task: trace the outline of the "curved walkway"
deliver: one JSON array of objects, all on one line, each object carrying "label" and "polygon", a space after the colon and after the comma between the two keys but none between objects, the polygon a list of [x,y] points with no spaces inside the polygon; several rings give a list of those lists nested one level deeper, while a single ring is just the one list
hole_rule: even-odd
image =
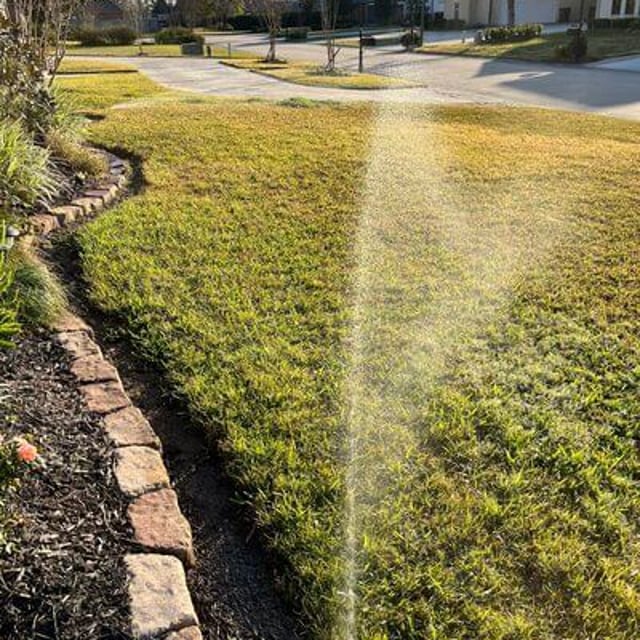
[{"label": "curved walkway", "polygon": [[131,64],[157,83],[172,89],[183,90],[209,95],[241,97],[247,98],[254,97],[277,100],[299,97],[317,100],[348,101],[403,102],[449,103],[458,102],[496,102],[496,100],[483,100],[478,96],[474,96],[469,92],[454,92],[436,91],[426,87],[380,90],[354,90],[308,86],[295,84],[252,72],[223,65],[216,60],[197,58],[193,59],[177,58],[132,58],[118,58]]}]

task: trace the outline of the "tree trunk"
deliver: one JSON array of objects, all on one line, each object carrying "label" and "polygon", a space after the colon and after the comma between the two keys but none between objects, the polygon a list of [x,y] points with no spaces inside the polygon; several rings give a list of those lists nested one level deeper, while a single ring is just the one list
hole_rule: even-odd
[{"label": "tree trunk", "polygon": [[268,62],[272,62],[276,61],[276,30],[271,29],[269,33],[269,50],[267,54],[266,61]]}]

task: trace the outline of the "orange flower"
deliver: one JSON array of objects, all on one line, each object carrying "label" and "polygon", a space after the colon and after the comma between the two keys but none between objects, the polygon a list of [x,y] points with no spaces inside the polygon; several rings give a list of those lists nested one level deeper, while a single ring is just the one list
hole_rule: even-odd
[{"label": "orange flower", "polygon": [[17,456],[20,461],[28,463],[33,462],[37,457],[38,453],[36,447],[32,445],[25,441],[20,441],[17,448],[16,452]]}]

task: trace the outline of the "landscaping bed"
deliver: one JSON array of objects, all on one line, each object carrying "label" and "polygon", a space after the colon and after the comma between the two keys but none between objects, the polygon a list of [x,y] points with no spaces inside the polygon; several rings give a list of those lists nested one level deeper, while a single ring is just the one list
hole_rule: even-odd
[{"label": "landscaping bed", "polygon": [[[428,43],[417,51],[421,53],[426,53],[494,58],[507,58],[519,60],[539,62],[567,62],[566,58],[558,57],[558,48],[571,43],[571,36],[564,34],[548,34],[523,42],[513,42],[494,44],[474,44],[471,37],[467,43]],[[640,31],[632,32],[620,29],[591,31],[587,33],[588,52],[584,62],[595,61],[612,57],[640,54]]]},{"label": "landscaping bed", "polygon": [[24,474],[18,489],[9,496],[9,515],[12,526],[0,558],[0,638],[79,640],[89,638],[114,640],[130,638],[123,555],[129,548],[130,531],[126,518],[126,505],[121,497],[112,474],[111,456],[98,418],[87,412],[68,368],[67,358],[61,348],[53,343],[48,332],[27,332],[18,339],[14,349],[0,352],[0,430],[4,438],[25,437],[38,448],[38,459]]},{"label": "landscaping bed", "polygon": [[542,110],[504,108],[340,105],[199,100],[178,97],[106,111],[117,90],[97,78],[78,95],[100,103],[106,118],[92,126],[92,139],[140,159],[146,189],[89,225],[80,235],[82,265],[93,303],[125,323],[139,350],[162,370],[168,384],[221,453],[240,500],[254,513],[259,532],[281,564],[283,587],[304,614],[314,637],[329,638],[337,627],[364,638],[409,639],[603,638],[633,640],[639,633],[638,526],[640,512],[638,438],[640,275],[636,258],[638,233],[638,124]]},{"label": "landscaping bed", "polygon": [[420,85],[405,80],[372,74],[349,72],[338,69],[331,73],[325,72],[321,66],[309,63],[294,63],[282,62],[270,63],[253,59],[255,60],[227,61],[221,61],[225,65],[254,72],[270,77],[300,85],[359,90],[394,89],[415,87]]}]

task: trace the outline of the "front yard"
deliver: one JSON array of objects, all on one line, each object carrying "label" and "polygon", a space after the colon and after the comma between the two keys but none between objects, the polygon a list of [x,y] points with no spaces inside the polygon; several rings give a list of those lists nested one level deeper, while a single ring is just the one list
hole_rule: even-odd
[{"label": "front yard", "polygon": [[[558,47],[570,43],[570,37],[565,34],[551,34],[523,42],[514,42],[508,43],[475,45],[471,36],[467,43],[441,43],[429,44],[427,35],[427,44],[417,51],[424,53],[431,53],[496,58],[510,58],[514,59],[541,62],[553,62],[558,61],[557,52]],[[612,57],[636,54],[640,54],[640,31],[632,32],[620,29],[600,30],[588,33],[589,48],[587,57],[587,61],[593,61]]]},{"label": "front yard", "polygon": [[154,361],[224,457],[241,499],[251,506],[261,535],[279,562],[287,592],[302,611],[313,637],[328,638],[356,630],[357,637],[378,640],[636,639],[640,634],[639,461],[636,447],[640,412],[640,267],[638,263],[640,124],[527,108],[340,105],[294,101],[280,103],[212,99],[167,93],[136,73],[111,73],[59,79],[84,109],[107,116],[91,126],[92,141],[138,159],[145,179],[141,191],[83,229],[78,237],[84,273],[93,304],[116,317],[144,355]]}]

